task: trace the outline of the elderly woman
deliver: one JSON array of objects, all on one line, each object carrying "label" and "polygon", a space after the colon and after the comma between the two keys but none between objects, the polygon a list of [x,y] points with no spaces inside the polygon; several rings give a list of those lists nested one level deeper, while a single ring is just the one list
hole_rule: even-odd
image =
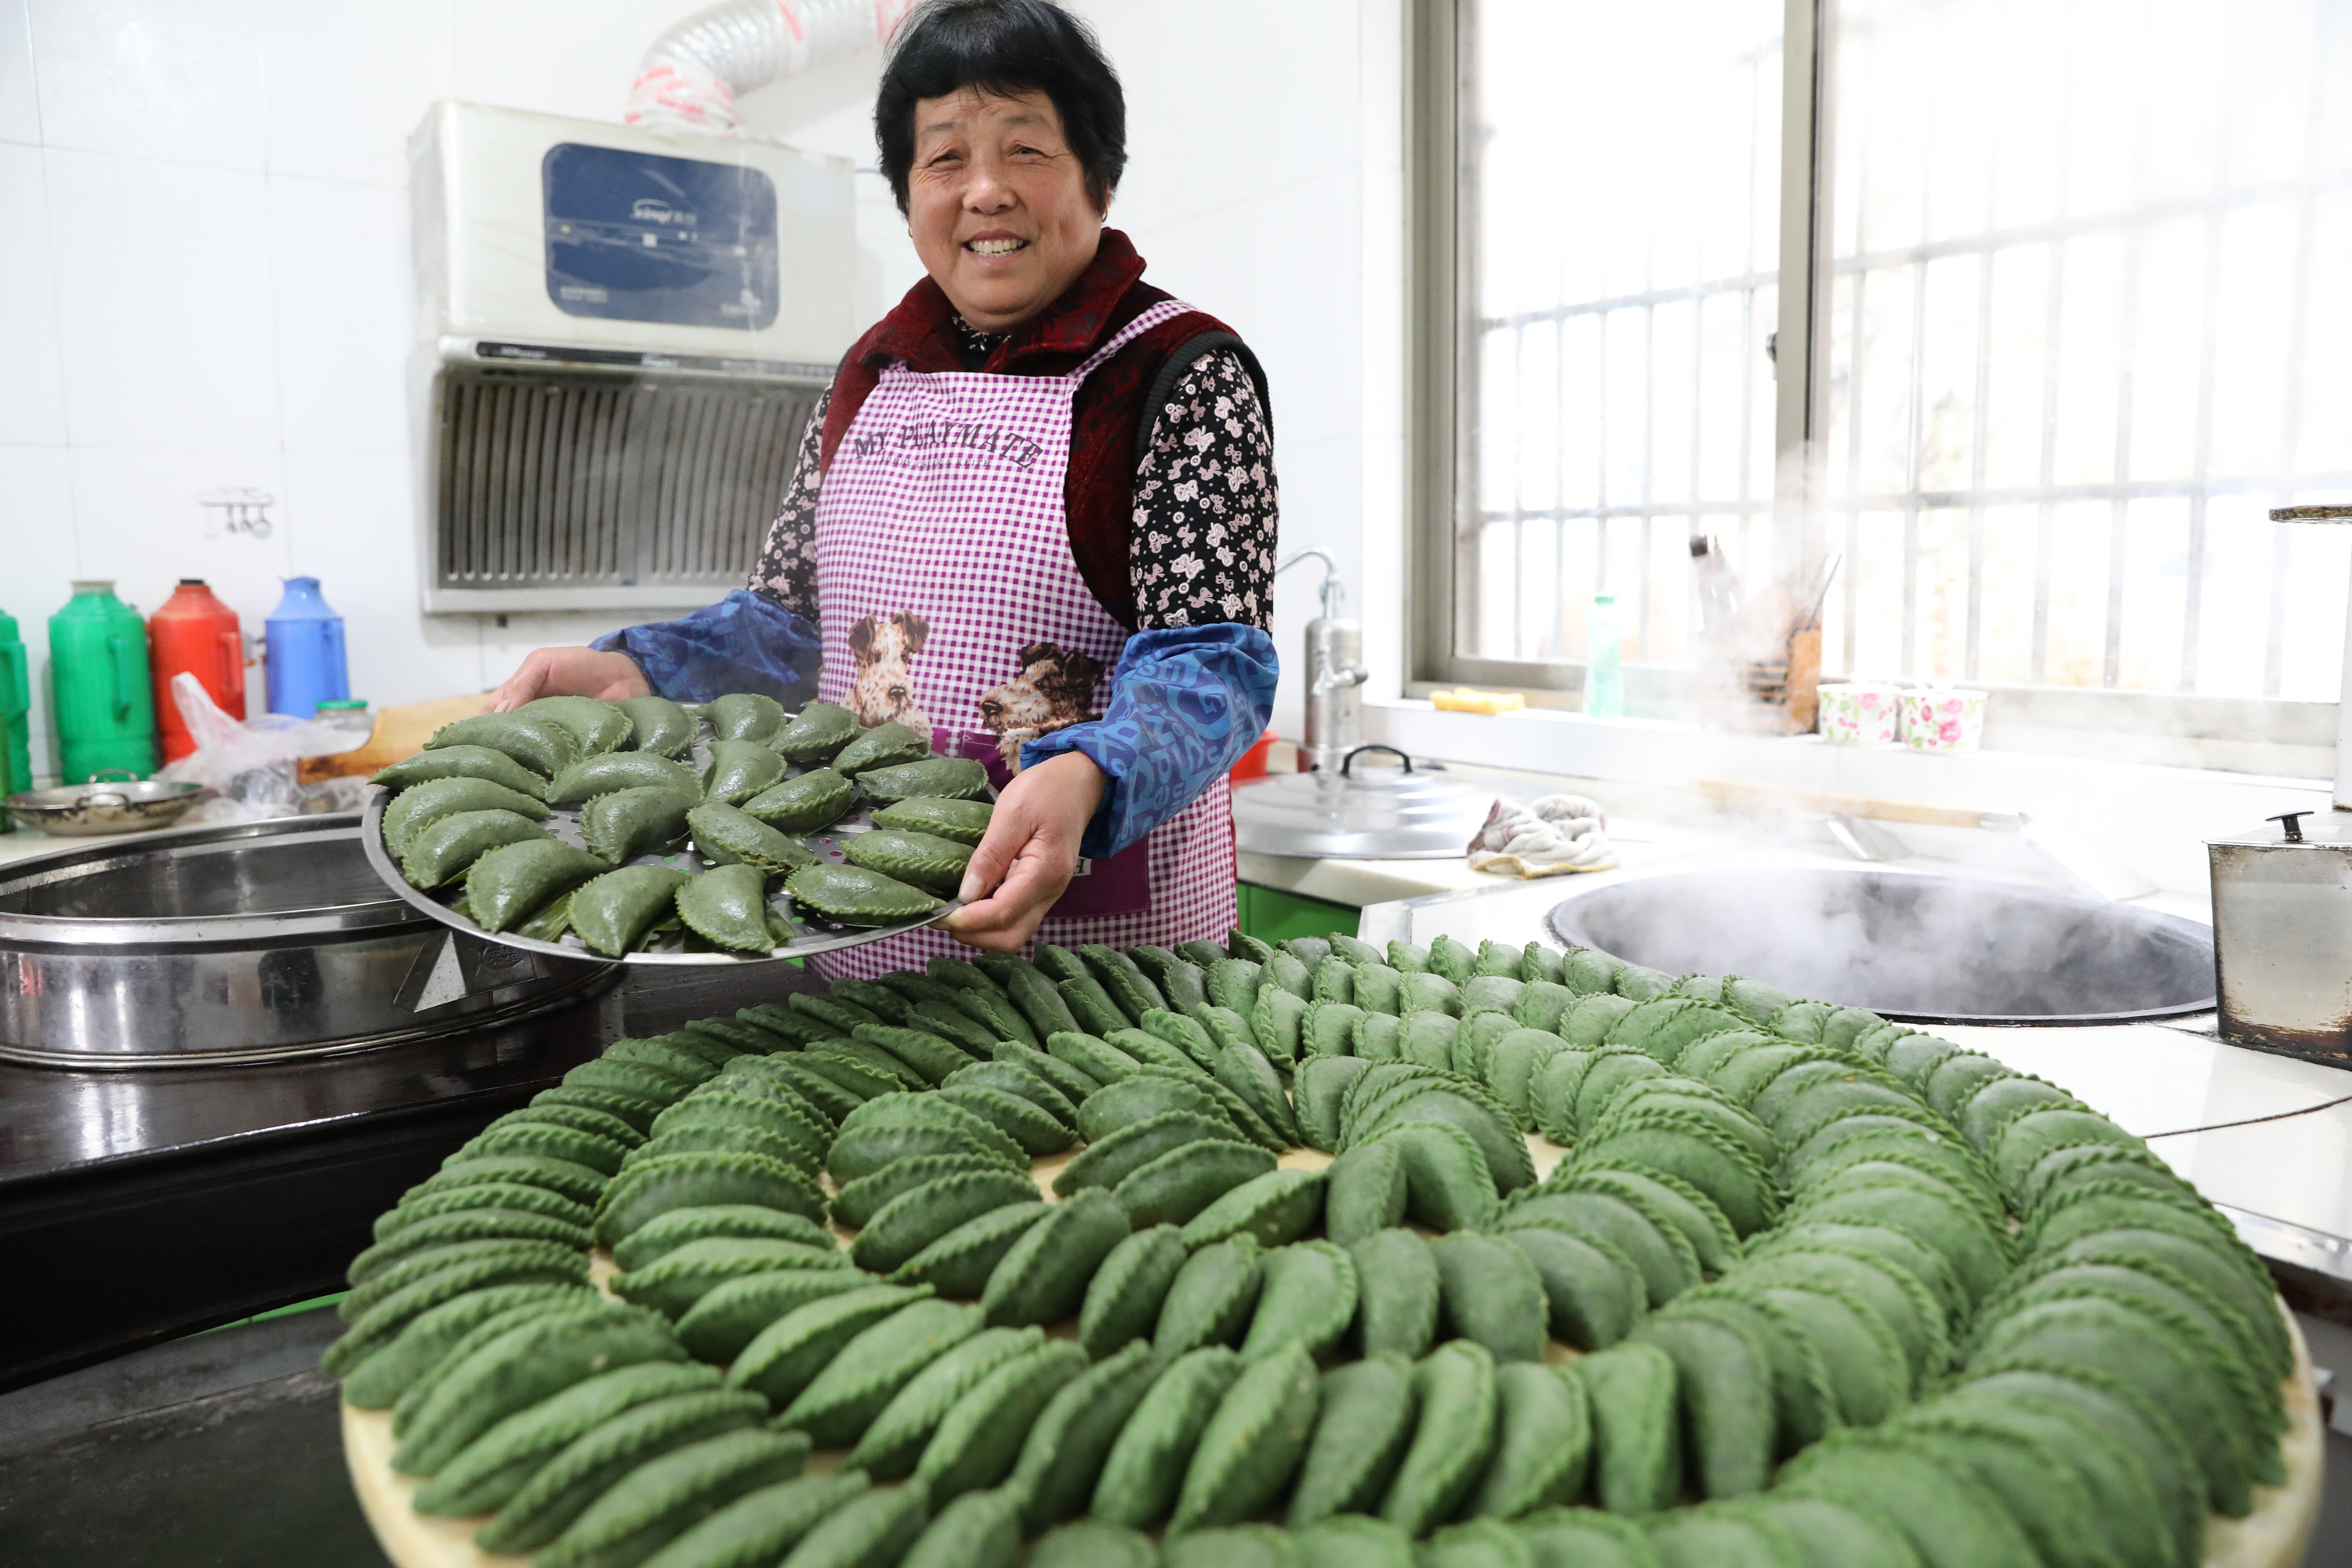
[{"label": "elderly woman", "polygon": [[[1161,942],[1222,935],[1236,916],[1228,769],[1265,727],[1278,670],[1267,627],[1277,507],[1265,378],[1252,353],[1220,321],[1142,280],[1145,261],[1105,220],[1125,165],[1125,100],[1117,76],[1083,25],[1048,0],[929,0],[899,34],[874,111],[879,156],[929,276],[852,346],[805,430],[795,471],[747,588],[681,620],[633,627],[584,648],[538,649],[495,694],[501,710],[551,692],[700,700],[747,688],[845,704],[868,726],[891,719],[932,730],[937,750],[989,760],[1002,791],[946,931],[970,945],[1012,952],[1038,933],[1061,944]],[[954,948],[928,930],[849,950],[822,962],[834,973],[884,973]]]}]

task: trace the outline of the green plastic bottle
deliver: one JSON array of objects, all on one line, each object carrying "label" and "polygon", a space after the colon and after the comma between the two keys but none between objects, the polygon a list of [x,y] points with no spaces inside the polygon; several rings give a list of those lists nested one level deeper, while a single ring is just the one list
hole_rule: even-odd
[{"label": "green plastic bottle", "polygon": [[[16,619],[0,611],[0,803],[7,795],[32,789],[33,774],[29,756],[30,661]],[[0,805],[0,832],[7,831],[13,824],[4,804]]]},{"label": "green plastic bottle", "polygon": [[134,609],[115,596],[112,581],[74,582],[74,597],[49,620],[52,714],[58,736],[59,775],[64,784],[84,783],[101,773],[147,777],[155,768],[155,733],[145,625]]}]

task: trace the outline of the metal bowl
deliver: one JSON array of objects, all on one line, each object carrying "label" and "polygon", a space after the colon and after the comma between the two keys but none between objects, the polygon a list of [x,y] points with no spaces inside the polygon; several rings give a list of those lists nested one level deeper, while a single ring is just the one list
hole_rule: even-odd
[{"label": "metal bowl", "polygon": [[132,776],[118,783],[97,778],[86,784],[16,794],[7,798],[7,808],[18,818],[50,835],[60,837],[93,837],[171,827],[195,805],[205,787],[193,782],[141,781]]},{"label": "metal bowl", "polygon": [[620,972],[609,963],[521,953],[445,931],[386,891],[363,854],[358,816],[342,813],[180,830],[135,842],[64,848],[0,868],[0,1059],[83,1068],[254,1062],[362,1049],[503,1023],[565,1002]]},{"label": "metal bowl", "polygon": [[1556,905],[1546,921],[1557,940],[1665,972],[1739,974],[1809,998],[1863,1007],[1898,1020],[1960,1024],[2050,1025],[2123,1022],[2201,1013],[2216,1005],[2211,927],[2190,920],[2036,888],[1898,872],[1788,868],[1664,873],[1606,883]]}]

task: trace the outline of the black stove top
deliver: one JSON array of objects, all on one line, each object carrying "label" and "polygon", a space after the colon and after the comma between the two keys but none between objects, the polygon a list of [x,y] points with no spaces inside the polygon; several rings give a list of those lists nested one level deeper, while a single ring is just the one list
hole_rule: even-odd
[{"label": "black stove top", "polygon": [[132,1349],[341,1290],[347,1261],[367,1244],[373,1218],[477,1131],[623,1036],[658,1033],[812,984],[789,965],[763,964],[705,968],[635,966],[603,992],[532,1019],[443,1039],[294,1063],[81,1073],[0,1064],[0,1378],[3,1390]]}]

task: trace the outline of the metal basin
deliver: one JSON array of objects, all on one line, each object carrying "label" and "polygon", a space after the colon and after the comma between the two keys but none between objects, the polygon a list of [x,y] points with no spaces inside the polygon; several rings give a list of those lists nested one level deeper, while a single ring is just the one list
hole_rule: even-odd
[{"label": "metal basin", "polygon": [[522,953],[447,931],[388,892],[361,847],[359,817],[347,814],[174,831],[131,843],[95,843],[0,867],[0,1059],[81,1068],[263,1061],[371,1047],[505,1022],[559,1003],[615,972],[608,964]]},{"label": "metal basin", "polygon": [[53,837],[95,837],[168,827],[188,813],[204,791],[200,784],[131,780],[125,782],[96,782],[16,794],[8,797],[6,806],[16,817]]},{"label": "metal basin", "polygon": [[1739,973],[1798,995],[1870,1009],[1891,1018],[1918,1022],[2046,1025],[2115,1022],[2199,1013],[2215,1006],[2212,931],[2209,925],[2133,907],[2030,888],[1880,871],[1785,868],[1673,873],[1613,882],[1566,900],[1550,911],[1547,923],[1557,939],[1671,973]]}]

